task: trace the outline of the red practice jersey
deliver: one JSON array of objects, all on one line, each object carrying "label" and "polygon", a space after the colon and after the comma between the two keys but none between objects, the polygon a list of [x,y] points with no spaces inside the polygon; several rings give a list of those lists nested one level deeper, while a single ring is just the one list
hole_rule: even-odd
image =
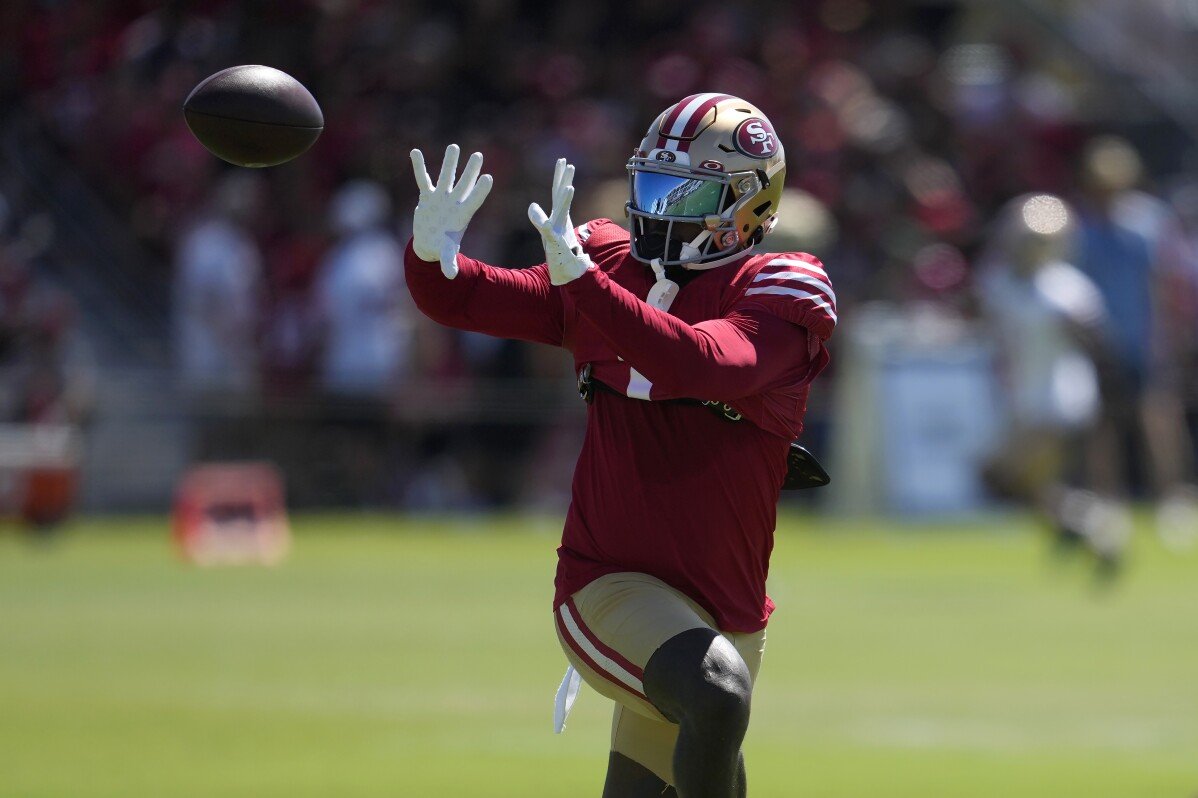
[{"label": "red practice jersey", "polygon": [[[574,476],[572,498],[559,551],[555,606],[600,575],[626,571],[649,573],[686,594],[710,612],[724,632],[753,632],[763,628],[774,605],[764,591],[789,443],[801,433],[809,385],[829,360],[824,346],[836,323],[834,292],[819,260],[804,253],[751,255],[703,272],[684,285],[667,314],[644,303],[655,278],[647,265],[630,257],[628,230],[605,218],[577,228],[579,239],[596,268],[562,287],[551,285],[546,264],[526,269],[502,269],[459,255],[457,278],[446,281],[437,264],[423,262],[408,247],[406,276],[415,303],[432,319],[453,327],[565,347],[573,353],[577,369],[591,363],[593,376],[613,390],[596,392],[588,411],[586,435]],[[714,400],[731,405],[745,417],[740,423],[728,422],[710,409],[667,399]]]}]

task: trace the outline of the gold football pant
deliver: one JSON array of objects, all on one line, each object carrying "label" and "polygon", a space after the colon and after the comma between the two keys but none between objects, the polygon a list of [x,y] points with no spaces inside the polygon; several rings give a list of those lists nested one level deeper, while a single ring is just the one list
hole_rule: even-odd
[{"label": "gold football pant", "polygon": [[672,757],[679,726],[668,721],[645,696],[642,683],[643,669],[654,652],[669,639],[690,629],[707,628],[717,631],[736,646],[755,683],[765,645],[766,631],[742,634],[720,632],[709,614],[688,597],[656,578],[641,573],[617,573],[599,577],[574,594],[554,612],[559,641],[569,661],[590,687],[615,702],[610,748],[645,767],[669,784],[673,783]]}]

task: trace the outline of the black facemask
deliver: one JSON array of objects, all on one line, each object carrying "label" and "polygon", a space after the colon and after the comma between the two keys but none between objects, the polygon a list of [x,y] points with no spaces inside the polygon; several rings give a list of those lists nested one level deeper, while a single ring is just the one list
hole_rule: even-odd
[{"label": "black facemask", "polygon": [[698,224],[674,222],[671,240],[666,241],[668,222],[657,220],[642,220],[638,222],[642,231],[636,234],[637,251],[643,257],[649,260],[660,258],[664,260],[680,260],[683,242],[692,240],[699,235],[702,229]]},{"label": "black facemask", "polygon": [[[668,243],[666,239],[667,222],[656,220],[643,220],[644,233],[635,236],[639,254],[648,259],[662,258],[667,259],[664,254],[668,245],[670,259],[676,259],[680,257],[683,241],[689,241],[698,236],[701,229],[699,225],[675,223],[673,230],[674,236]],[[682,287],[704,272],[697,270],[690,270],[678,265],[669,265],[665,267],[666,277]]]}]

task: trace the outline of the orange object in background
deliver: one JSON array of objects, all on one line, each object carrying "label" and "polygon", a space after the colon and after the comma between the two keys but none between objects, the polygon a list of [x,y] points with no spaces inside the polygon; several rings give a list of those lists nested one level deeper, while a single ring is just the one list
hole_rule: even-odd
[{"label": "orange object in background", "polygon": [[276,467],[267,463],[213,463],[195,467],[184,476],[177,491],[173,521],[173,537],[183,556],[189,561],[203,565],[228,564],[274,564],[285,556],[290,546],[290,530],[286,511],[282,476]]},{"label": "orange object in background", "polygon": [[74,505],[78,483],[78,468],[37,468],[26,472],[21,514],[22,520],[31,525],[42,527],[56,524],[66,519]]},{"label": "orange object in background", "polygon": [[78,429],[69,425],[49,424],[0,424],[0,514],[17,516],[28,525],[41,528],[50,527],[66,519],[74,507],[78,491],[82,441]]}]

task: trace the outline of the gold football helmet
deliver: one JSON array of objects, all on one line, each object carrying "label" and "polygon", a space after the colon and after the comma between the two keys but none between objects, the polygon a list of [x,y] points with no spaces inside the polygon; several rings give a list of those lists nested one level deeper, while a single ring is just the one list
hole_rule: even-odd
[{"label": "gold football helmet", "polygon": [[785,178],[785,153],[768,119],[759,109],[742,99],[727,94],[707,93],[686,97],[659,115],[628,162],[630,197],[628,204],[632,255],[643,262],[694,269],[711,268],[760,241],[774,224]]}]

